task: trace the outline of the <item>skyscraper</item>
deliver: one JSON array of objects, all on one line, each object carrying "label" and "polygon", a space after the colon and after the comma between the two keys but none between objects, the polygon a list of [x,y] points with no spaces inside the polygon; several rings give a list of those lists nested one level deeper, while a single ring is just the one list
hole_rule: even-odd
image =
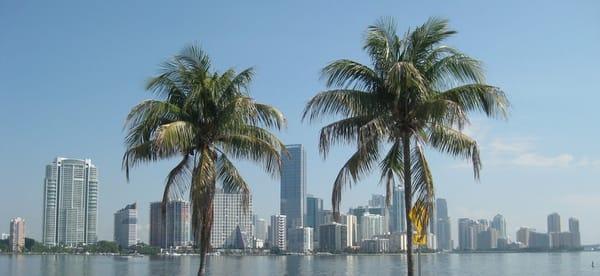
[{"label": "skyscraper", "polygon": [[341,220],[342,224],[346,225],[347,239],[346,238],[347,244],[347,246],[351,246],[355,245],[358,241],[358,230],[357,217],[353,215],[349,214],[342,214],[341,216]]},{"label": "skyscraper", "polygon": [[271,215],[270,236],[270,243],[272,248],[276,248],[282,251],[287,250],[287,219],[285,215]]},{"label": "skyscraper", "polygon": [[306,199],[307,203],[307,205],[306,220],[305,225],[314,229],[319,226],[318,223],[320,213],[323,211],[323,200],[320,198],[315,197],[311,195],[308,195]]},{"label": "skyscraper", "polygon": [[493,219],[491,225],[491,227],[497,230],[499,238],[505,239],[507,238],[506,229],[506,223],[505,219],[501,214],[497,214]]},{"label": "skyscraper", "polygon": [[366,212],[363,214],[360,226],[359,237],[359,241],[364,241],[362,240],[370,239],[374,236],[383,234],[387,232],[385,227],[384,220],[383,216]]},{"label": "skyscraper", "polygon": [[280,196],[280,211],[281,215],[285,215],[288,218],[286,223],[288,230],[289,228],[304,227],[304,218],[306,210],[306,154],[302,145],[296,144],[298,145],[287,145],[286,148],[289,154],[290,155],[282,155],[281,185]]},{"label": "skyscraper", "polygon": [[477,243],[477,233],[476,226],[477,222],[473,221],[472,219],[464,218],[460,218],[458,221],[458,238],[459,240],[458,249],[465,251],[472,250],[476,249]]},{"label": "skyscraper", "polygon": [[573,247],[577,248],[581,247],[581,242],[579,226],[579,220],[575,218],[569,218],[569,231],[572,235],[572,243]]},{"label": "skyscraper", "polygon": [[263,219],[255,216],[254,223],[254,234],[255,238],[262,240],[264,243],[268,238],[268,223]]},{"label": "skyscraper", "polygon": [[12,252],[22,252],[25,245],[25,222],[22,218],[18,217],[10,220],[10,231],[9,246]]},{"label": "skyscraper", "polygon": [[394,233],[395,232],[404,232],[406,228],[405,225],[406,214],[405,210],[404,191],[403,187],[399,186],[395,186],[393,190],[392,204],[391,209],[390,216],[391,214],[390,223],[390,232]]},{"label": "skyscraper", "polygon": [[529,228],[525,227],[521,227],[516,233],[516,238],[518,243],[519,241],[523,246],[524,247],[529,247],[529,243],[530,233],[533,231]]},{"label": "skyscraper", "polygon": [[96,231],[97,225],[98,176],[97,169],[89,159],[82,160],[58,157],[46,167],[44,183],[43,237],[43,243],[47,245],[74,245],[95,243],[97,239]]},{"label": "skyscraper", "polygon": [[153,202],[150,206],[150,245],[165,248],[191,245],[191,223],[190,202],[179,200],[174,201],[170,201],[166,205],[164,220],[161,213],[161,202]]},{"label": "skyscraper", "polygon": [[137,218],[138,214],[137,209],[137,204],[133,203],[126,206],[122,209],[117,211],[114,215],[114,241],[122,248],[129,248],[137,243]]},{"label": "skyscraper", "polygon": [[557,213],[553,213],[549,215],[548,214],[547,221],[548,229],[548,233],[550,233],[557,232],[555,233],[561,232],[560,217],[561,216]]},{"label": "skyscraper", "polygon": [[288,250],[291,252],[304,253],[308,253],[313,251],[313,240],[314,240],[313,236],[314,230],[310,227],[299,227],[294,229],[290,229],[289,235],[289,239]]},{"label": "skyscraper", "polygon": [[[243,201],[243,195],[240,193],[227,193],[218,189],[214,196],[213,221],[213,226],[211,230],[211,234],[210,243],[213,248],[230,248],[239,247],[234,245],[236,241],[244,243],[241,246],[245,249],[251,245],[250,239],[252,234],[252,197],[250,196],[248,201],[249,205],[247,209],[244,208]],[[241,234],[241,240],[239,239],[238,234]],[[240,231],[237,233],[238,227]]]},{"label": "skyscraper", "polygon": [[333,253],[340,252],[347,247],[347,229],[346,225],[333,222],[334,223],[321,225],[319,230],[320,236],[319,241],[320,251],[325,252],[331,252]]},{"label": "skyscraper", "polygon": [[443,198],[436,198],[437,221],[436,225],[437,229],[436,233],[438,245],[438,249],[443,250],[452,250],[453,244],[452,246],[451,233],[451,226],[450,219],[448,215],[447,204],[446,200]]},{"label": "skyscraper", "polygon": [[368,203],[370,207],[374,207],[381,208],[386,206],[385,200],[385,196],[380,194],[372,194],[372,196]]}]

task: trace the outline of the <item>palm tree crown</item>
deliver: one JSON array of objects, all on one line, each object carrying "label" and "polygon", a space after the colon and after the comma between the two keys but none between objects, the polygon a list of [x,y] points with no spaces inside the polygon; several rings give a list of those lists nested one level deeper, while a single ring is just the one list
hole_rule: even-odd
[{"label": "palm tree crown", "polygon": [[225,192],[238,192],[243,194],[247,205],[250,188],[233,164],[231,159],[244,159],[260,163],[267,172],[277,177],[280,167],[280,153],[284,147],[280,140],[270,132],[268,128],[282,129],[286,122],[282,113],[273,107],[255,102],[248,94],[247,88],[253,77],[252,67],[237,74],[232,68],[222,73],[212,72],[210,59],[200,48],[192,46],[187,48],[170,60],[164,63],[162,73],[148,81],[147,89],[155,94],[159,99],[143,101],[132,109],[127,117],[125,126],[127,133],[125,141],[126,151],[123,157],[123,166],[129,179],[129,169],[141,164],[180,156],[180,161],[170,172],[167,177],[162,199],[163,205],[173,197],[180,197],[188,192],[192,207],[192,227],[195,239],[199,244],[202,256],[199,274],[203,273],[205,255],[209,248],[210,234],[213,221],[213,199],[218,183]]},{"label": "palm tree crown", "polygon": [[[320,151],[326,157],[331,146],[338,143],[356,143],[357,149],[342,167],[334,182],[332,196],[333,209],[338,220],[342,188],[358,181],[378,165],[381,175],[381,180],[386,188],[386,200],[389,205],[394,185],[403,183],[405,191],[405,202],[407,214],[414,208],[418,210],[416,218],[426,229],[429,213],[434,203],[434,190],[433,179],[423,148],[429,147],[452,156],[471,160],[477,179],[481,165],[476,141],[461,131],[464,126],[469,124],[468,112],[479,111],[490,117],[506,117],[509,103],[503,92],[498,88],[486,84],[480,62],[451,47],[441,44],[444,40],[456,33],[449,28],[446,20],[431,18],[426,23],[408,32],[402,37],[397,36],[394,22],[390,19],[383,19],[368,28],[363,48],[370,58],[371,66],[344,59],[332,62],[323,69],[322,74],[331,90],[320,92],[306,104],[304,118],[312,120],[328,116],[341,116],[342,119],[325,126],[320,131]],[[412,276],[412,224],[407,215],[408,255],[408,273]]]}]

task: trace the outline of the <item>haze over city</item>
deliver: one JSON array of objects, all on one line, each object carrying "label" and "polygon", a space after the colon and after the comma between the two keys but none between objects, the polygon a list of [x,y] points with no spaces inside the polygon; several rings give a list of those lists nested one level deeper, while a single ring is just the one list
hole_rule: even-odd
[{"label": "haze over city", "polygon": [[[600,243],[600,222],[597,218],[597,207],[600,200],[600,150],[595,110],[600,85],[596,81],[597,46],[600,42],[600,6],[591,0],[575,6],[542,2],[450,3],[401,4],[390,1],[378,3],[359,3],[340,9],[333,3],[303,1],[294,3],[186,4],[185,9],[171,5],[132,3],[37,3],[7,2],[0,4],[0,122],[5,129],[0,137],[2,186],[0,216],[0,232],[7,231],[10,218],[19,216],[27,221],[27,236],[41,239],[42,197],[45,166],[57,156],[92,159],[99,171],[98,240],[111,240],[113,213],[128,204],[137,201],[140,211],[140,239],[148,241],[149,202],[160,200],[167,171],[175,162],[164,162],[134,169],[128,184],[121,168],[124,134],[122,130],[125,117],[133,105],[152,96],[144,90],[145,81],[156,74],[159,64],[190,43],[198,43],[209,53],[217,69],[256,67],[256,76],[250,89],[255,99],[279,107],[288,118],[288,128],[278,134],[286,144],[304,144],[307,154],[307,192],[325,199],[325,208],[330,209],[331,186],[338,170],[350,153],[351,147],[337,146],[325,162],[318,154],[317,136],[321,123],[300,122],[301,112],[307,100],[325,87],[318,71],[331,60],[349,58],[366,61],[361,45],[365,28],[386,11],[395,18],[400,31],[419,24],[432,15],[447,18],[459,34],[448,42],[484,62],[489,83],[500,87],[510,96],[512,107],[508,121],[483,120],[477,117],[466,131],[478,139],[482,150],[483,171],[481,181],[475,182],[468,163],[429,153],[438,197],[446,198],[455,241],[458,218],[490,219],[499,212],[507,219],[509,235],[514,236],[518,226],[528,226],[544,231],[548,213],[559,212],[565,229],[568,216],[580,218],[582,244]],[[240,162],[241,171],[252,187],[254,212],[265,219],[279,211],[279,182],[245,162]],[[379,176],[375,173],[343,194],[341,211],[367,203],[373,193],[385,193],[384,187],[378,184]]]}]

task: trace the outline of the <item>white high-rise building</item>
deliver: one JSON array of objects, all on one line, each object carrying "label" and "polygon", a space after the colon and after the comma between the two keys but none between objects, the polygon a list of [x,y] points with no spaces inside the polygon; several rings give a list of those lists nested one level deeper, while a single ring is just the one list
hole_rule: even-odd
[{"label": "white high-rise building", "polygon": [[252,197],[248,194],[248,206],[244,206],[244,196],[240,193],[228,193],[218,189],[214,196],[213,221],[213,226],[211,230],[211,234],[210,243],[213,248],[236,248],[241,249],[251,247],[252,229]]},{"label": "white high-rise building", "polygon": [[272,215],[271,220],[270,242],[272,248],[277,248],[282,251],[287,250],[287,227],[286,223],[287,219],[285,215]]},{"label": "white high-rise building", "polygon": [[22,252],[25,245],[25,223],[24,219],[18,217],[10,220],[10,232],[9,245],[12,252]]},{"label": "white high-rise building", "polygon": [[342,224],[345,224],[347,228],[347,236],[346,240],[347,242],[347,246],[353,246],[357,243],[358,229],[357,218],[355,215],[347,214],[342,214],[341,216],[341,220]]},{"label": "white high-rise building", "polygon": [[70,246],[95,243],[97,239],[97,232],[98,174],[96,167],[92,164],[90,159],[83,160],[57,157],[52,163],[46,166],[46,171],[44,183],[43,237],[43,243],[47,245],[56,245],[60,244]]},{"label": "white high-rise building", "polygon": [[360,241],[370,239],[374,236],[378,235],[382,235],[387,232],[386,229],[383,216],[366,212],[363,214],[360,226]]},{"label": "white high-rise building", "polygon": [[550,233],[557,233],[561,232],[561,228],[560,215],[557,213],[553,213],[547,216],[547,232]]},{"label": "white high-rise building", "polygon": [[137,230],[138,232],[137,219],[138,215],[137,208],[137,204],[133,203],[128,205],[124,208],[117,211],[114,215],[114,241],[122,248],[128,248],[137,244]]}]

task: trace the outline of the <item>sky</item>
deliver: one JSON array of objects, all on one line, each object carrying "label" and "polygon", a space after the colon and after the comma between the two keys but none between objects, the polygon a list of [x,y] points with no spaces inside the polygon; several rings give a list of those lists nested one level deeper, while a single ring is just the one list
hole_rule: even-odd
[{"label": "sky", "polygon": [[[149,202],[160,199],[166,175],[175,159],[136,168],[128,183],[121,168],[124,118],[133,105],[154,96],[143,89],[145,82],[159,71],[159,64],[193,42],[199,45],[211,56],[215,70],[255,68],[256,74],[250,90],[256,100],[281,108],[288,120],[288,128],[276,134],[286,143],[306,145],[308,160],[308,192],[324,199],[329,209],[332,183],[338,170],[352,152],[348,146],[336,147],[326,161],[318,154],[318,129],[330,120],[312,123],[301,122],[301,112],[309,98],[326,88],[319,74],[321,68],[335,59],[346,58],[369,63],[361,48],[366,28],[383,16],[394,17],[401,33],[435,16],[449,19],[452,27],[459,32],[446,43],[484,62],[488,82],[503,89],[512,103],[510,119],[492,121],[474,113],[471,126],[464,131],[477,138],[481,146],[483,166],[481,181],[475,182],[469,164],[428,150],[438,196],[447,199],[456,244],[457,219],[463,217],[490,219],[499,212],[506,217],[509,234],[514,237],[517,227],[526,226],[545,232],[547,214],[559,212],[564,230],[569,217],[579,217],[583,244],[600,243],[598,210],[600,206],[600,152],[598,123],[600,40],[600,1],[326,1],[29,1],[1,0],[0,9],[0,232],[8,232],[9,218],[20,216],[26,220],[28,236],[40,239],[43,204],[42,190],[45,166],[57,156],[92,159],[100,173],[98,239],[112,240],[113,213],[130,202],[137,202],[139,207],[140,239],[148,240]],[[264,218],[279,212],[279,182],[249,163],[239,162],[240,170],[252,187],[255,213]],[[343,193],[342,210],[366,203],[372,193],[385,193],[375,173]]]}]

